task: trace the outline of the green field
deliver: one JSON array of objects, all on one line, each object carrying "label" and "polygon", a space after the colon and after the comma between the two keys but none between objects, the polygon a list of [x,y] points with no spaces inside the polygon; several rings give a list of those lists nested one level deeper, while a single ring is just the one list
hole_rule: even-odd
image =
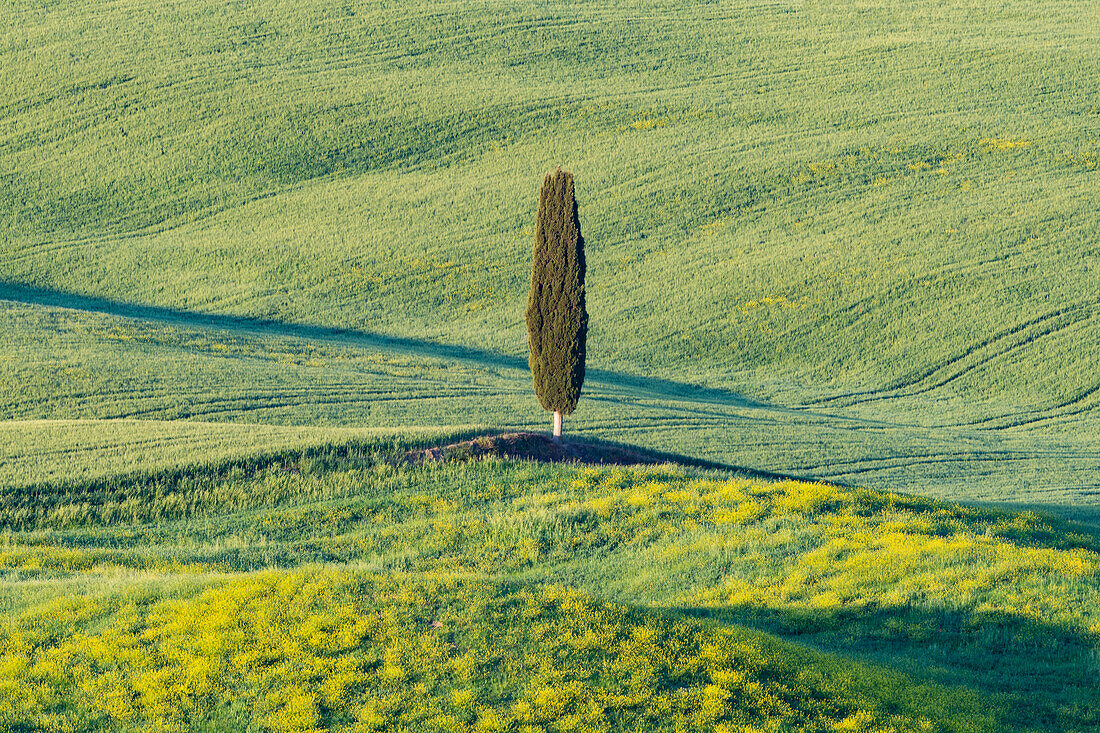
[{"label": "green field", "polygon": [[395,445],[369,439],[346,451],[328,450],[128,480],[82,481],[36,494],[9,490],[1,497],[3,596],[11,620],[1,631],[0,723],[14,730],[696,730],[977,731],[1092,730],[1100,724],[1096,671],[1100,629],[1100,540],[1064,523],[892,494],[794,482],[770,482],[669,466],[644,469],[590,468],[489,460],[416,466],[393,463]]},{"label": "green field", "polygon": [[[267,0],[253,3],[16,0],[0,9],[0,488],[4,500],[3,591],[12,611],[5,650],[18,656],[24,628],[35,654],[58,654],[73,634],[145,634],[217,600],[222,582],[245,600],[314,585],[364,614],[397,614],[372,632],[397,640],[427,588],[456,610],[474,604],[509,629],[528,592],[554,620],[563,604],[621,604],[593,624],[668,631],[688,623],[685,661],[719,637],[768,657],[735,668],[787,708],[724,698],[730,725],[896,728],[1086,730],[1098,723],[1087,682],[1097,672],[1095,535],[1100,529],[1100,110],[1099,5],[1087,0],[796,2],[543,2]],[[501,515],[582,469],[501,465],[395,472],[402,491],[423,480],[464,517],[494,526],[478,537],[501,551],[478,564],[461,543],[426,558],[428,514],[407,525],[400,495],[389,500],[393,546],[364,529],[324,524],[277,537],[249,527],[256,515],[385,500],[373,471],[398,449],[500,430],[549,428],[531,388],[524,323],[538,184],[559,163],[574,171],[586,254],[590,325],[585,393],[565,432],[707,462],[720,478],[748,473],[963,502],[872,507],[866,516],[919,527],[924,511],[959,512],[944,534],[982,545],[994,508],[1039,511],[1003,541],[1083,557],[1079,576],[1030,556],[997,581],[993,600],[964,589],[918,592],[897,577],[855,582],[845,594],[805,568],[759,559],[770,539],[751,552],[721,548],[766,526],[795,558],[860,534],[802,527],[851,519],[844,504],[668,534],[668,553],[692,559],[671,570],[652,537],[612,548],[584,527],[577,556],[520,564]],[[473,727],[482,709],[532,727],[515,709],[535,687],[511,687],[482,669],[471,704],[445,708],[467,683],[424,682],[433,713]],[[104,730],[148,720],[79,707],[78,681],[48,678],[33,726],[6,707],[4,723],[19,731],[83,720]],[[268,678],[237,686],[252,704],[196,700],[206,730],[279,729],[260,697],[279,686]],[[257,495],[251,481],[302,455],[317,463],[317,493]],[[947,541],[910,567],[928,582],[959,584],[957,546]],[[776,588],[804,577],[799,593],[731,601],[725,579],[752,571]],[[669,664],[652,685],[699,696],[707,662],[681,682]],[[317,725],[350,726],[358,712],[316,699]],[[386,691],[360,679],[344,690],[385,700],[417,688],[394,677]],[[530,637],[514,638],[516,660],[565,655]],[[501,506],[464,505],[498,482],[514,483]],[[666,701],[669,730],[721,723],[676,718],[688,708]],[[662,718],[634,708],[608,724],[624,729]],[[549,510],[520,532],[554,532],[565,522]],[[861,613],[830,611],[812,598],[831,592]],[[556,671],[558,683],[593,660],[591,648]],[[804,684],[790,677],[806,646],[815,647]],[[503,654],[483,635],[464,648]],[[365,542],[315,549],[350,532]],[[45,623],[71,606],[72,626]],[[592,689],[625,684],[610,671]],[[824,684],[840,668],[847,687]]]},{"label": "green field", "polygon": [[195,2],[168,9],[135,2],[14,5],[4,12],[0,121],[0,281],[5,349],[0,361],[0,419],[130,418],[337,426],[542,425],[525,369],[524,308],[538,182],[559,161],[574,168],[589,254],[590,394],[572,423],[576,430],[775,472],[957,497],[1052,505],[1097,506],[1096,247],[1100,108],[1095,97],[1095,3],[922,3],[571,3],[568,8],[503,3],[341,4],[314,0],[228,8]]}]

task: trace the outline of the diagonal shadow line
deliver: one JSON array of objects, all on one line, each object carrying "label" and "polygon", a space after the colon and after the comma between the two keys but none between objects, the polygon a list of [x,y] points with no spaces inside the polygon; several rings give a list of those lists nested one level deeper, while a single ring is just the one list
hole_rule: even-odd
[{"label": "diagonal shadow line", "polygon": [[[894,669],[924,682],[980,691],[988,700],[999,700],[1005,707],[997,712],[1000,731],[1060,730],[1096,730],[1100,709],[1075,703],[1100,689],[1094,676],[1084,671],[1090,667],[1094,648],[1089,634],[1081,629],[1014,611],[985,611],[962,604],[954,608],[938,608],[929,603],[894,607],[872,603],[864,607],[823,609],[792,604],[782,605],[671,606],[670,611],[684,616],[755,629],[823,651]],[[1080,683],[1065,685],[1067,673]],[[1035,721],[1047,723],[1035,729]]]},{"label": "diagonal shadow line", "polygon": [[[527,372],[529,368],[526,359],[479,348],[335,327],[296,323],[253,317],[202,313],[167,307],[131,303],[59,290],[12,283],[0,282],[0,299],[30,305],[64,308],[92,312],[113,316],[195,328],[207,328],[258,335],[269,335],[363,346],[379,350],[469,363],[489,368]],[[749,399],[735,392],[658,378],[600,369],[588,369],[586,375],[587,382],[635,391],[662,398],[746,408],[779,408]]]}]

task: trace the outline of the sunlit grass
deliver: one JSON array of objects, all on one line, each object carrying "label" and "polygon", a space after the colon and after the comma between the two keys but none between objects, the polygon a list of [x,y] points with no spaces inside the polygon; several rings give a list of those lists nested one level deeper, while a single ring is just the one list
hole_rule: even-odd
[{"label": "sunlit grass", "polygon": [[[639,375],[718,387],[778,405],[760,421],[730,415],[722,404],[691,410],[635,388],[630,405],[581,400],[582,430],[766,470],[986,498],[1092,502],[1093,411],[1100,402],[1091,347],[1098,335],[1090,268],[1097,225],[1093,196],[1100,117],[1088,91],[1096,77],[1088,20],[1097,18],[1093,2],[1046,4],[1020,0],[998,7],[882,2],[860,9],[809,4],[578,3],[550,9],[514,2],[351,7],[323,0],[217,7],[195,0],[168,11],[139,1],[12,7],[3,17],[0,74],[8,99],[0,109],[0,296],[32,304],[0,306],[0,417],[188,419],[309,425],[537,424],[542,417],[528,396],[523,319],[537,183],[562,161],[575,170],[589,265],[590,371],[604,370],[604,385]],[[195,321],[210,312],[266,320],[268,325],[216,334]],[[277,330],[288,323],[349,329],[354,339]],[[782,408],[809,404],[828,414],[801,420]],[[410,339],[418,354],[380,344],[378,335]],[[455,345],[477,351],[476,366],[447,357]],[[958,444],[997,463],[959,459]],[[1023,465],[1002,470],[1005,446]],[[44,304],[78,308],[64,316]]]},{"label": "sunlit grass", "polygon": [[65,730],[213,730],[246,726],[272,731],[463,730],[494,731],[737,730],[798,729],[958,731],[994,730],[994,716],[978,707],[974,695],[911,683],[903,677],[782,644],[762,634],[725,628],[595,599],[582,593],[549,586],[517,588],[472,579],[385,577],[313,569],[286,573],[269,572],[218,584],[185,599],[99,602],[78,599],[36,608],[0,637],[5,672],[0,722]]},{"label": "sunlit grass", "polygon": [[1028,504],[1096,522],[1097,309],[1095,296],[1097,139],[1095,3],[706,3],[343,2],[311,0],[230,4],[83,1],[9,5],[0,14],[0,583],[0,727],[15,730],[829,730],[1089,730],[1097,728],[1098,545],[1088,526],[809,481],[766,482],[729,471],[552,467],[499,462],[411,467],[401,461],[410,445],[465,436],[468,424],[531,428],[546,423],[531,392],[522,322],[538,181],[559,162],[576,171],[592,319],[586,392],[565,430],[761,471],[987,502]]},{"label": "sunlit grass", "polygon": [[[337,729],[370,720],[419,725],[452,716],[459,727],[499,717],[502,723],[559,725],[571,715],[579,729],[626,730],[729,723],[816,730],[859,715],[867,731],[926,725],[928,730],[1085,729],[1098,722],[1086,702],[1097,694],[1090,674],[1100,637],[1100,540],[1083,528],[1034,514],[1009,514],[899,495],[801,482],[772,482],[674,467],[591,468],[490,461],[405,466],[397,445],[362,445],[191,471],[40,488],[35,503],[9,492],[0,511],[4,539],[0,554],[11,631],[6,638],[10,678],[40,690],[22,700],[34,714],[138,728],[159,721],[215,726],[229,720],[276,729],[298,709],[310,725]],[[784,645],[774,636],[794,638],[826,654]]]},{"label": "sunlit grass", "polygon": [[[403,444],[416,434],[426,442],[468,433],[469,428],[427,428],[417,431],[376,428],[328,428],[231,423],[218,424],[145,420],[34,420],[0,422],[0,485],[12,495],[19,495],[24,487],[52,482],[71,483],[174,468],[192,472],[197,458],[210,465],[280,451],[301,451],[339,441],[353,444],[382,446],[397,441]],[[26,498],[32,506],[37,498]]]},{"label": "sunlit grass", "polygon": [[[236,313],[481,344],[512,354],[522,351],[522,310],[535,190],[544,170],[565,158],[577,171],[582,216],[591,252],[594,360],[798,399],[884,385],[972,347],[984,334],[1088,298],[1089,287],[1072,265],[1090,252],[1094,216],[1079,204],[1091,185],[1086,160],[1100,119],[1083,93],[1094,74],[1077,19],[1096,12],[1089,3],[1070,3],[1053,12],[1028,1],[994,10],[886,3],[856,14],[815,7],[581,5],[538,11],[519,4],[346,9],[334,2],[293,2],[231,10],[194,3],[172,14],[151,15],[143,1],[131,0],[101,12],[96,4],[11,13],[11,22],[27,28],[25,46],[8,47],[7,163],[12,173],[4,280],[193,310]],[[1079,339],[1056,346],[1063,358],[1039,371],[989,361],[953,388],[997,414],[1002,396],[1038,409],[1074,395],[1084,378],[1072,365],[1086,356]],[[729,313],[725,305],[770,297],[807,305]],[[82,50],[61,84],[51,60],[70,46]],[[934,62],[958,69],[950,78],[924,71]],[[1015,34],[1015,54],[997,53],[1005,33]],[[1036,86],[1050,90],[1051,105],[1032,105]],[[189,28],[184,51],[175,28]]]}]

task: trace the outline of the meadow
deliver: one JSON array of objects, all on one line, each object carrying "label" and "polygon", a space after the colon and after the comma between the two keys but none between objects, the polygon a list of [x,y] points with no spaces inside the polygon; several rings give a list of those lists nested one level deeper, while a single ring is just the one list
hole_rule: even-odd
[{"label": "meadow", "polygon": [[3,101],[0,111],[0,295],[4,300],[0,419],[127,418],[338,426],[539,425],[543,420],[527,385],[522,321],[537,187],[544,171],[564,162],[576,172],[589,275],[591,398],[573,423],[583,433],[668,448],[736,466],[955,497],[1067,506],[1096,506],[1095,250],[1097,139],[1093,3],[911,3],[583,2],[564,8],[503,1],[348,5],[314,0],[216,7],[197,0],[164,9],[140,0],[111,3],[15,4],[0,15]]},{"label": "meadow", "polygon": [[361,442],[354,445],[122,480],[57,484],[32,496],[11,490],[1,496],[3,601],[10,621],[1,631],[0,721],[13,730],[698,730],[977,731],[1089,730],[1100,724],[1096,673],[1100,654],[1100,539],[1065,522],[874,491],[792,481],[771,481],[671,465],[630,468],[552,465],[494,459],[406,465],[397,443]]},{"label": "meadow", "polygon": [[[1097,249],[1100,128],[1095,2],[636,0],[595,2],[261,0],[251,3],[17,0],[0,8],[0,507],[3,526],[0,726],[15,730],[607,729],[612,730],[1092,730],[1097,722],[1096,536],[1100,529]],[[617,470],[490,461],[418,467],[400,465],[402,450],[492,432],[550,427],[531,389],[524,320],[538,184],[559,163],[574,171],[588,266],[588,375],[566,435],[655,449],[697,467]]]}]

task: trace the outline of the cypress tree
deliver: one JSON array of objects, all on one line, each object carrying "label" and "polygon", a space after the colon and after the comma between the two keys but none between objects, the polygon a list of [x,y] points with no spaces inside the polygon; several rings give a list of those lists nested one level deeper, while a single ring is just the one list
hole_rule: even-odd
[{"label": "cypress tree", "polygon": [[561,416],[571,414],[576,407],[584,378],[588,316],[585,307],[585,261],[572,173],[559,168],[547,174],[540,190],[531,283],[526,319],[530,352],[529,363],[537,396],[543,408],[554,413],[554,438],[561,438]]}]

